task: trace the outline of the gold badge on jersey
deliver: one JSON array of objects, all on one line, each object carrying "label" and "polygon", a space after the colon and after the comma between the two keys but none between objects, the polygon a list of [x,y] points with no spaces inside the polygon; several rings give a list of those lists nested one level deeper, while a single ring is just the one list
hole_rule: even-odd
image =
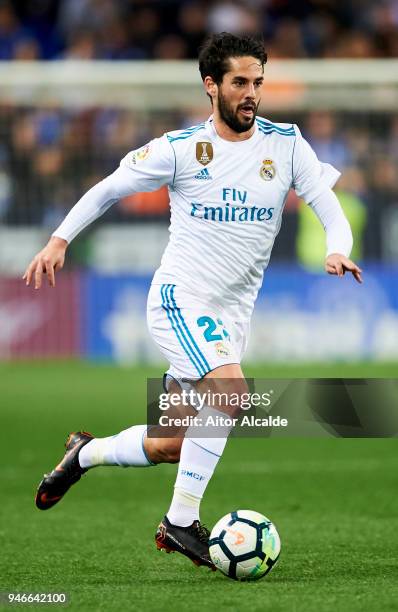
[{"label": "gold badge on jersey", "polygon": [[260,169],[260,175],[263,180],[268,181],[272,180],[275,176],[276,175],[276,171],[273,160],[269,159],[265,159],[262,163],[263,164]]},{"label": "gold badge on jersey", "polygon": [[196,158],[199,163],[205,166],[211,162],[214,156],[213,151],[213,145],[209,142],[196,142]]},{"label": "gold badge on jersey", "polygon": [[145,160],[149,157],[150,151],[150,143],[139,149],[134,151],[130,154],[130,160],[133,165],[137,165],[136,164]]}]

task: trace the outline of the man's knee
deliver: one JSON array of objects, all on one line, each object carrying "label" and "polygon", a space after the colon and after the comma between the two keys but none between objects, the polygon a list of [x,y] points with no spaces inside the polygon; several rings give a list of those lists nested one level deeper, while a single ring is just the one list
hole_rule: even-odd
[{"label": "man's knee", "polygon": [[220,368],[210,374],[214,375],[206,377],[200,382],[200,392],[205,393],[209,399],[208,406],[226,413],[230,416],[236,418],[241,414],[241,410],[247,405],[250,400],[250,395],[247,381],[242,377],[226,377],[215,376],[216,373],[224,373],[224,369]]},{"label": "man's knee", "polygon": [[180,454],[183,438],[152,438],[146,437],[144,444],[146,453],[149,459],[154,463],[178,463],[180,458]]}]

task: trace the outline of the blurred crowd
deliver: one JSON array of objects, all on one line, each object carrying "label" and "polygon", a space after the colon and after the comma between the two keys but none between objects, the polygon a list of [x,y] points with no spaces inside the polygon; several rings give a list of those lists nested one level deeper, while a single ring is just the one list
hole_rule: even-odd
[{"label": "blurred crowd", "polygon": [[[0,106],[0,223],[15,225],[41,225],[52,231],[71,207],[87,189],[113,171],[126,153],[168,130],[196,123],[204,117],[189,116],[174,112],[136,116],[132,111],[107,108],[70,111],[49,106],[45,108],[17,108]],[[338,195],[357,235],[358,257],[364,256],[374,259],[386,257],[384,234],[394,222],[398,228],[398,115],[375,113],[334,113],[324,111],[271,116],[274,121],[296,121],[322,161],[333,163],[343,174],[337,186]],[[106,219],[113,222],[128,220],[168,219],[168,194],[164,190],[154,196],[141,194],[127,199],[107,212]],[[277,246],[276,255],[285,258],[294,257],[294,237],[300,224],[307,228],[306,218],[300,219],[300,208],[293,192],[286,205],[285,223],[287,235]]]},{"label": "blurred crowd", "polygon": [[266,0],[0,0],[0,60],[71,59],[187,59],[196,57],[198,48],[207,34],[216,31],[262,34],[270,57],[292,58],[335,57],[365,58],[372,57],[398,57],[398,0]]},{"label": "blurred crowd", "polygon": [[[198,47],[209,32],[225,30],[238,33],[263,33],[270,58],[342,57],[398,57],[398,0],[249,0],[242,2],[234,0],[0,0],[0,60],[113,59],[196,59]],[[45,107],[15,107],[0,101],[0,225],[39,225],[52,230],[87,189],[115,169],[126,152],[169,130],[186,127],[202,120],[204,116],[188,116],[180,112],[136,114],[128,110],[104,108],[67,109],[49,105]],[[356,258],[364,256],[371,259],[391,258],[386,239],[396,243],[395,252],[398,260],[398,114],[338,112],[323,111],[271,116],[272,121],[296,121],[321,159],[334,165],[343,173],[337,186],[338,194],[356,234]],[[306,261],[306,245],[313,244],[311,225],[293,192],[287,201],[284,227],[285,239],[277,241],[275,257],[294,258],[297,232],[303,246],[302,261]],[[125,220],[168,219],[168,193],[163,190],[153,196],[141,193],[108,210],[107,219],[117,222]]]}]

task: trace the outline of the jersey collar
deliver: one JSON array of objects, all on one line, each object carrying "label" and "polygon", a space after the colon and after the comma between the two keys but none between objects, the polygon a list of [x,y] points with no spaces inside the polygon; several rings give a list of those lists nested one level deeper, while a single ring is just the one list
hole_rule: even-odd
[{"label": "jersey collar", "polygon": [[217,132],[214,123],[214,116],[215,115],[211,114],[206,122],[206,126],[211,134],[213,135],[214,139],[226,144],[231,145],[235,145],[239,144],[242,145],[246,143],[252,143],[257,136],[258,132],[258,125],[256,120],[254,123],[254,127],[255,127],[253,135],[249,138],[245,140],[241,141],[232,141],[226,140],[220,137]]}]

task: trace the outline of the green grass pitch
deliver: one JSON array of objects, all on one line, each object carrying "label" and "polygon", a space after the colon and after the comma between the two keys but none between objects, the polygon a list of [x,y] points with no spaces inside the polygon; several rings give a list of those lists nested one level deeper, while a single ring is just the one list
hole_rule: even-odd
[{"label": "green grass pitch", "polygon": [[[35,488],[43,473],[53,467],[63,452],[63,444],[69,430],[84,428],[99,436],[111,434],[145,419],[145,378],[161,374],[158,368],[137,369],[63,362],[0,364],[1,441],[1,520],[0,591],[27,592],[68,592],[71,610],[121,611],[190,610],[300,612],[357,612],[398,610],[397,560],[398,556],[398,444],[396,439],[231,439],[202,504],[202,520],[211,527],[224,513],[241,507],[262,511],[274,521],[283,541],[280,561],[268,577],[255,583],[237,583],[204,568],[197,568],[185,558],[156,551],[153,537],[158,522],[168,508],[177,467],[167,465],[144,469],[99,468],[86,475],[54,509],[40,513],[33,503]],[[362,364],[355,366],[262,367],[246,368],[247,375],[268,376],[396,377],[397,364],[379,366]]]}]

